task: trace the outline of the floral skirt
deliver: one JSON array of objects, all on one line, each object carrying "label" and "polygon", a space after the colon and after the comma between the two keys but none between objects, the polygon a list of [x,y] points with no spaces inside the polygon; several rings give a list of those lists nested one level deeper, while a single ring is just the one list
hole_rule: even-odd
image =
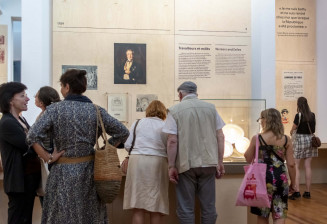
[{"label": "floral skirt", "polygon": [[271,203],[271,208],[265,208],[251,207],[251,213],[267,218],[268,218],[271,211],[274,219],[282,219],[287,217],[288,205],[288,194],[289,190],[287,174],[285,165],[281,165],[277,166],[267,164],[266,179],[266,183],[268,196]]}]

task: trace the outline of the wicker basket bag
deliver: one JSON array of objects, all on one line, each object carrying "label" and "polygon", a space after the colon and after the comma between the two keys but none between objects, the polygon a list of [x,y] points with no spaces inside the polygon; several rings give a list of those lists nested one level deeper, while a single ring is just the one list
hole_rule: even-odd
[{"label": "wicker basket bag", "polygon": [[[97,112],[96,146],[95,152],[94,171],[94,180],[97,193],[99,197],[103,202],[108,203],[112,203],[115,198],[119,194],[122,177],[122,173],[120,167],[120,163],[116,148],[109,143],[107,138],[106,133],[102,119],[98,106],[96,106]],[[102,132],[101,136],[105,141],[105,146],[100,149],[98,142],[98,129],[99,121],[102,128]]]}]

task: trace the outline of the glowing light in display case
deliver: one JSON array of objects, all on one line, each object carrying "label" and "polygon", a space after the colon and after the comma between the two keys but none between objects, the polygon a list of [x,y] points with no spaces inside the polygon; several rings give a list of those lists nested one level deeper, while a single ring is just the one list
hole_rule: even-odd
[{"label": "glowing light in display case", "polygon": [[248,138],[244,137],[237,139],[235,143],[235,147],[238,152],[244,154],[250,144],[250,140]]},{"label": "glowing light in display case", "polygon": [[239,139],[244,137],[244,133],[243,129],[239,126],[234,124],[228,124],[223,127],[223,131],[225,136],[225,141],[227,141],[233,144]]},{"label": "glowing light in display case", "polygon": [[231,143],[227,141],[225,141],[225,148],[223,158],[225,158],[230,157],[233,153],[233,147]]}]

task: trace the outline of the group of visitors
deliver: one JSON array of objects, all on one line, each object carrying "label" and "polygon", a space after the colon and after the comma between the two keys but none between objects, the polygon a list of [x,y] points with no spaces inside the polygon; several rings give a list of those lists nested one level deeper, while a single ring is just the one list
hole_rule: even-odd
[{"label": "group of visitors", "polygon": [[[97,124],[97,116],[96,107],[89,98],[82,94],[87,90],[86,71],[73,69],[66,72],[60,77],[61,90],[64,100],[59,102],[58,93],[50,87],[42,87],[35,96],[35,105],[41,108],[42,112],[31,128],[21,114],[22,112],[27,110],[27,106],[29,99],[25,92],[27,86],[16,82],[11,82],[0,85],[0,109],[3,114],[0,124],[0,145],[4,176],[4,190],[8,197],[8,224],[27,223],[32,224],[32,217],[34,201],[41,176],[39,158],[51,165],[51,170],[47,181],[46,190],[43,202],[42,217],[41,223],[107,223],[106,205],[97,196],[93,179],[94,157],[94,147],[96,140],[96,128],[101,133],[102,129]],[[115,146],[126,141],[129,134],[128,129],[117,120],[108,114],[105,109],[100,107],[100,111],[106,132],[111,136],[110,143]],[[54,147],[50,150],[49,144],[52,140]]]},{"label": "group of visitors", "polygon": [[192,82],[185,82],[177,88],[180,103],[168,109],[168,114],[164,105],[159,100],[152,101],[146,110],[146,117],[132,124],[130,131],[130,135],[125,144],[127,151],[131,150],[125,186],[123,209],[133,209],[132,224],[144,223],[144,213],[149,211],[151,224],[162,223],[162,214],[168,215],[169,211],[168,191],[169,181],[176,184],[177,213],[180,223],[194,223],[195,219],[194,213],[195,195],[197,195],[201,206],[201,223],[215,224],[217,216],[215,204],[215,178],[221,178],[225,172],[223,163],[224,143],[224,135],[222,129],[225,124],[217,112],[215,106],[197,98],[197,85]]},{"label": "group of visitors", "polygon": [[[61,93],[65,100],[60,101],[59,94],[51,87],[43,87],[35,94],[35,103],[42,111],[31,128],[21,114],[26,111],[29,98],[24,91],[28,88],[22,83],[11,82],[0,85],[0,110],[3,114],[0,123],[0,146],[4,176],[4,190],[8,197],[8,223],[32,223],[32,216],[34,201],[41,177],[40,162],[46,162],[51,169],[47,180],[45,196],[42,200],[42,224],[59,223],[108,223],[106,206],[97,195],[93,179],[94,159],[94,147],[96,140],[96,129],[101,133],[102,129],[97,124],[97,115],[95,106],[89,98],[83,95],[87,86],[86,71],[73,69],[64,73],[60,79]],[[150,103],[145,112],[146,117],[133,123],[130,130],[100,107],[100,111],[106,132],[111,136],[109,142],[115,147],[124,142],[126,150],[130,152],[124,192],[123,209],[133,209],[132,224],[145,223],[145,213],[150,213],[150,224],[162,223],[163,215],[169,215],[169,199],[168,195],[169,181],[176,184],[177,212],[180,223],[194,223],[195,195],[199,199],[201,210],[201,224],[215,224],[217,218],[215,188],[215,180],[224,176],[225,172],[223,160],[225,138],[222,129],[225,124],[214,105],[197,99],[197,87],[195,83],[188,81],[180,85],[177,90],[180,103],[167,109],[162,102],[155,100]],[[267,164],[266,180],[271,208],[251,208],[251,212],[258,215],[258,223],[267,223],[271,212],[275,223],[283,223],[287,215],[287,200],[301,197],[299,190],[299,167],[301,158],[305,160],[306,176],[306,190],[302,197],[310,199],[311,169],[311,158],[317,156],[317,149],[311,147],[311,135],[307,128],[311,128],[313,134],[315,130],[315,116],[310,110],[306,98],[300,97],[298,101],[298,109],[291,132],[296,131],[296,136],[292,140],[285,135],[280,112],[275,109],[269,109],[262,111],[259,118],[262,130],[259,136],[260,143],[259,162]],[[254,135],[244,156],[247,162],[252,162],[255,156],[256,137]],[[291,180],[289,186],[287,178],[287,169]]]}]

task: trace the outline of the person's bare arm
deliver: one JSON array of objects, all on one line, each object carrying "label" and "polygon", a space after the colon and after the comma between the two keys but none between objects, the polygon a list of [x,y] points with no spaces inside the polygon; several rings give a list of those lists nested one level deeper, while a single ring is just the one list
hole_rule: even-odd
[{"label": "person's bare arm", "polygon": [[218,145],[218,164],[216,168],[216,178],[218,179],[222,177],[225,173],[223,161],[224,150],[225,143],[224,145],[225,139],[225,137],[222,129],[218,129],[217,131],[216,129],[216,133]]},{"label": "person's bare arm", "polygon": [[33,146],[34,150],[38,155],[41,158],[46,162],[50,164],[58,160],[62,155],[65,151],[63,150],[59,152],[58,153],[56,148],[55,148],[52,154],[48,152],[38,143],[33,143]]},{"label": "person's bare arm", "polygon": [[244,156],[247,162],[250,163],[252,162],[255,156],[256,139],[256,138],[256,135],[252,137],[250,144],[248,148],[244,154]]},{"label": "person's bare arm", "polygon": [[290,183],[291,190],[295,191],[299,191],[299,189],[294,189],[296,188],[295,181],[296,172],[295,167],[295,163],[293,155],[293,146],[290,138],[287,136],[288,142],[286,146],[286,158],[287,166],[289,174],[291,181],[291,185]]},{"label": "person's bare arm", "polygon": [[168,134],[167,145],[168,163],[169,167],[168,169],[169,177],[170,181],[176,184],[178,183],[178,173],[177,169],[175,165],[177,154],[177,145],[178,139],[177,135],[173,134]]},{"label": "person's bare arm", "polygon": [[290,135],[292,135],[295,130],[297,129],[297,125],[295,124],[294,123],[290,131]]}]

